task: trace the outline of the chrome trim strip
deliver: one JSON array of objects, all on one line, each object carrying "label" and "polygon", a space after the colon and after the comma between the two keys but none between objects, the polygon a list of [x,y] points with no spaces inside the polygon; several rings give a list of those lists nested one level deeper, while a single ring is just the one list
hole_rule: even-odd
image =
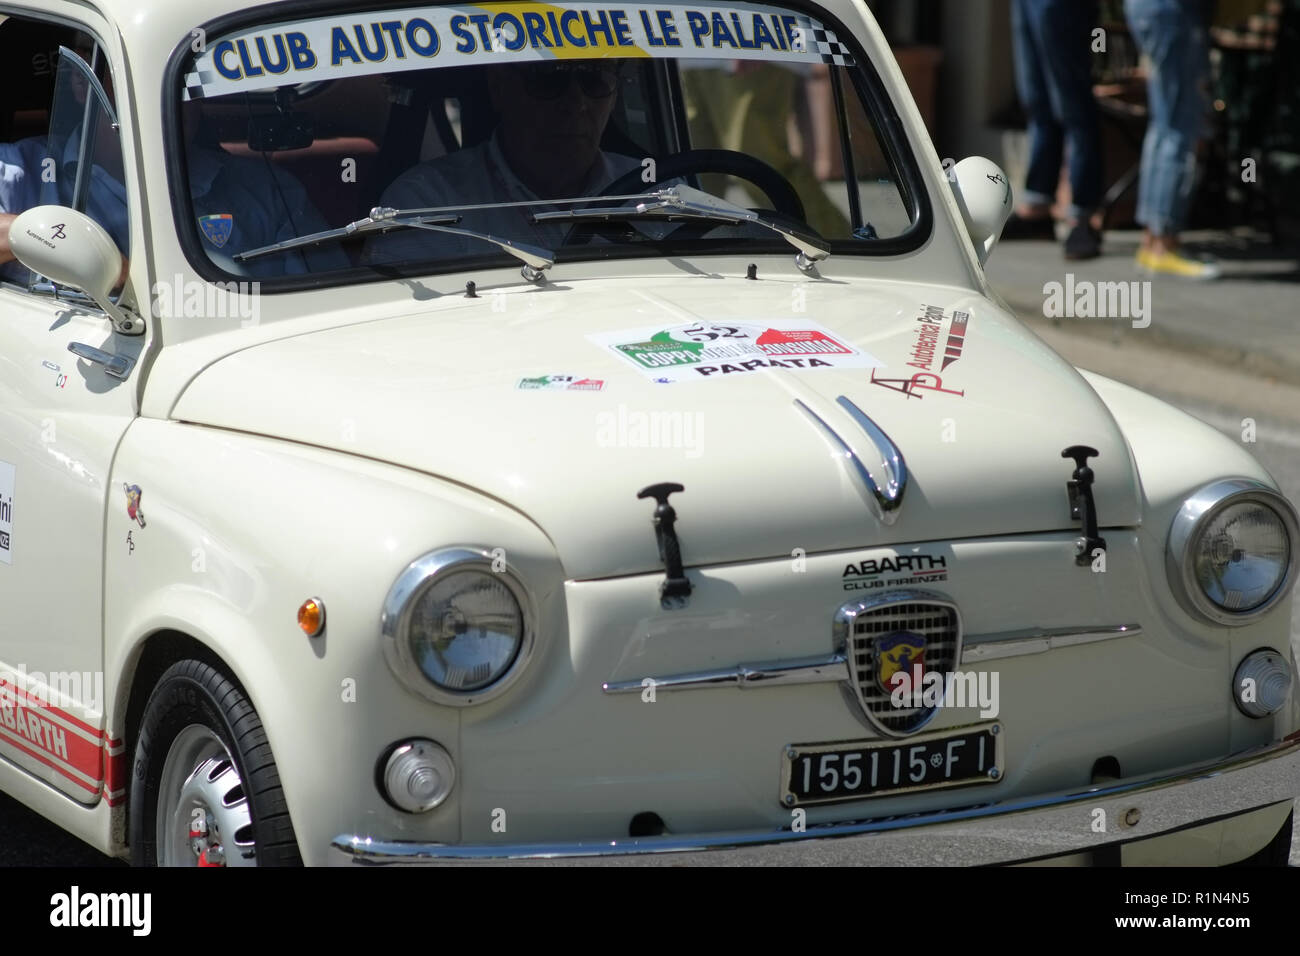
[{"label": "chrome trim strip", "polygon": [[[734,668],[680,673],[657,677],[650,676],[635,680],[604,682],[601,687],[606,694],[639,693],[647,687],[646,680],[652,681],[655,689],[668,691],[733,687],[740,689],[757,687],[849,681],[851,677],[845,653],[837,653],[828,657],[791,659],[739,665]],[[1115,639],[1140,637],[1144,631],[1138,623],[1088,628],[1032,629],[993,633],[961,638],[960,664],[971,664],[1012,657],[1041,653],[1061,648]],[[891,599],[900,592],[890,592]]]},{"label": "chrome trim strip", "polygon": [[961,659],[963,664],[1041,653],[1061,648],[1127,637],[1140,637],[1143,632],[1139,624],[1129,624],[1081,629],[1077,628],[1036,629],[972,636],[966,640]]},{"label": "chrome trim strip", "polygon": [[883,524],[890,525],[896,521],[898,513],[897,509],[901,499],[901,490],[891,496],[886,495],[877,484],[870,471],[856,452],[832,427],[801,400],[795,399],[794,403],[812,422],[818,426],[837,449],[836,455],[851,467],[859,482],[867,494],[866,498],[875,517]]},{"label": "chrome trim strip", "polygon": [[879,489],[873,488],[883,512],[888,516],[885,523],[892,523],[901,507],[908,480],[908,470],[901,452],[883,430],[864,412],[845,396],[841,395],[835,400],[865,432],[882,457],[881,466],[885,474],[886,482],[883,494]]},{"label": "chrome trim strip", "polygon": [[[330,863],[432,865],[524,863],[559,865],[606,865],[622,862],[643,865],[983,865],[1016,862],[1091,850],[1170,832],[1294,799],[1300,791],[1300,740],[1291,739],[1137,780],[988,802],[963,808],[808,827],[806,832],[772,829],[551,843],[446,845],[341,834],[329,844]],[[1113,821],[1138,820],[1134,825],[1118,824],[1099,834],[1078,821],[1089,819],[1098,807]]]},{"label": "chrome trim strip", "polygon": [[601,688],[606,694],[639,693],[651,685],[657,690],[687,690],[720,687],[734,687],[738,689],[841,681],[850,678],[847,661],[843,654],[835,654],[828,657],[796,659],[752,664],[742,664],[733,669],[725,669],[683,673],[659,678],[651,677],[627,681],[605,682]]}]

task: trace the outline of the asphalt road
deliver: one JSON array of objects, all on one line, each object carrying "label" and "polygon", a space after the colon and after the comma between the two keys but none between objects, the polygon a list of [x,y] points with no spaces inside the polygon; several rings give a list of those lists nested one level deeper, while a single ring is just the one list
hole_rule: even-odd
[{"label": "asphalt road", "polygon": [[[1054,326],[1035,316],[1030,326],[1073,363],[1146,390],[1195,415],[1240,442],[1243,418],[1255,419],[1257,441],[1249,448],[1271,472],[1292,501],[1300,502],[1300,387],[1269,380],[1258,374],[1189,352],[1172,351],[1162,346],[1145,345],[1140,338],[1127,336],[1120,340],[1094,325]],[[0,866],[120,866],[6,796],[0,796]],[[1292,642],[1300,658],[1300,601],[1296,601],[1291,624]],[[1300,839],[1293,843],[1290,864],[1300,866]]]}]

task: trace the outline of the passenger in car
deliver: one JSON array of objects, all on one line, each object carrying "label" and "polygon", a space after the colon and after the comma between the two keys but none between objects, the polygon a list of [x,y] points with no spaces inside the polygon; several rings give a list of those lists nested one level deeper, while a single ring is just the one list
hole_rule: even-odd
[{"label": "passenger in car", "polygon": [[[29,137],[10,143],[0,143],[0,278],[24,284],[32,273],[15,260],[9,244],[9,227],[16,215],[31,207],[44,204],[73,205],[82,150],[84,130],[80,124],[75,129],[51,127],[46,134]],[[90,88],[79,72],[69,67],[62,109],[71,111],[81,125],[88,119],[94,126],[90,142],[96,144],[88,158],[90,172],[81,208],[107,231],[120,251],[129,249],[126,193],[122,181],[117,134],[96,96],[93,109],[87,109]],[[94,60],[93,46],[84,35],[75,40],[76,54],[85,64]],[[105,94],[112,101],[112,78],[105,72],[102,76]],[[126,279],[127,261],[124,253],[119,284]],[[50,111],[57,114],[59,107],[55,102]]]},{"label": "passenger in car", "polygon": [[182,111],[190,194],[205,253],[225,269],[260,277],[300,274],[349,268],[351,262],[338,246],[328,245],[272,254],[233,265],[233,255],[329,228],[298,180],[290,173],[272,164],[268,159],[233,155],[214,145],[205,144],[199,134],[202,122],[201,103],[192,101],[183,104]]},{"label": "passenger in car", "polygon": [[[16,215],[29,208],[46,203],[71,203],[70,190],[76,178],[77,144],[74,140],[57,149],[58,161],[52,156],[48,137],[32,137],[12,143],[0,143],[0,278],[25,285],[31,272],[15,259],[9,243],[9,228]],[[126,195],[123,185],[95,164],[87,192],[86,212],[104,227],[120,250],[128,247],[128,229]],[[126,259],[123,255],[122,282],[126,273]],[[54,188],[62,183],[66,188]]]},{"label": "passenger in car", "polygon": [[[621,74],[618,61],[524,63],[486,68],[489,99],[500,120],[488,141],[412,167],[396,179],[381,196],[382,205],[398,208],[423,208],[482,203],[503,203],[594,196],[610,183],[640,165],[640,159],[603,151],[599,145],[616,101]],[[410,230],[375,237],[367,243],[364,258],[369,261],[388,261],[482,253],[490,250],[470,239],[431,232]],[[562,223],[531,224],[529,207],[465,211],[459,227],[554,249],[562,244],[570,226]]]},{"label": "passenger in car", "polygon": [[[233,268],[228,258],[236,253],[328,228],[296,177],[264,160],[236,156],[197,142],[199,114],[188,105],[183,112],[189,180],[195,215],[211,259],[234,272],[260,277],[298,274],[348,268],[350,264],[342,250],[329,246],[270,255]],[[9,241],[9,227],[18,213],[38,205],[52,203],[71,205],[77,155],[76,139],[56,150],[61,160],[53,162],[47,137],[38,136],[11,143],[0,143],[0,278],[25,285],[31,272],[15,260]],[[103,226],[120,250],[129,250],[127,199],[124,185],[98,165],[93,165],[85,212]],[[128,265],[125,253],[119,284],[125,281]]]}]

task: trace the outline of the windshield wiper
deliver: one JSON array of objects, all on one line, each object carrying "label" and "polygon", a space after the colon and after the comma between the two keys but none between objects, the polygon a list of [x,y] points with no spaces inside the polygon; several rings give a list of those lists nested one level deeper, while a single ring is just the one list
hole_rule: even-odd
[{"label": "windshield wiper", "polygon": [[639,203],[635,206],[620,206],[541,212],[531,216],[535,222],[563,220],[572,221],[612,221],[644,216],[698,219],[734,224],[752,224],[764,227],[779,234],[798,250],[795,261],[800,271],[811,272],[815,263],[829,257],[831,247],[822,239],[787,227],[760,214],[703,191],[681,184],[652,191],[646,197],[657,201]]},{"label": "windshield wiper", "polygon": [[477,239],[491,243],[524,263],[521,272],[526,281],[537,281],[554,262],[554,253],[547,249],[466,229],[451,228],[449,224],[458,223],[462,217],[455,215],[418,215],[423,210],[400,210],[389,207],[371,208],[370,215],[341,227],[302,236],[236,254],[233,258],[241,262],[268,254],[294,249],[323,242],[341,240],[351,236],[403,228],[414,228]]}]

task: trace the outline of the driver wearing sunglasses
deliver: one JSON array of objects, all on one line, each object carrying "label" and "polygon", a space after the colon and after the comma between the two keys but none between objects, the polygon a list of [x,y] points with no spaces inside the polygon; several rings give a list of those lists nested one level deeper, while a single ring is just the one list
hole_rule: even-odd
[{"label": "driver wearing sunglasses", "polygon": [[[397,208],[422,208],[479,203],[512,202],[597,195],[604,186],[640,165],[640,159],[603,151],[599,144],[613,110],[622,76],[619,60],[589,60],[502,65],[485,68],[490,101],[500,120],[488,141],[415,166],[398,177],[383,193],[380,204]],[[433,255],[482,254],[482,246],[457,237],[429,232],[403,231],[376,237],[367,244],[365,258],[370,261],[396,261]],[[460,226],[553,249],[562,244],[569,227],[558,223],[535,224],[528,221],[528,207],[465,212]]]}]

